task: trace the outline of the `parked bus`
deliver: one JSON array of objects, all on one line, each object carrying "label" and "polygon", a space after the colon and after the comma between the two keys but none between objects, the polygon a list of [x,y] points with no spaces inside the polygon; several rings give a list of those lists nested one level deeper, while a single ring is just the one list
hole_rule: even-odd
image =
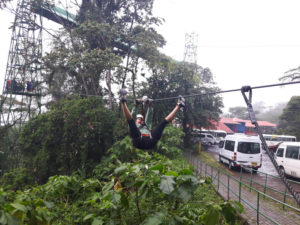
[{"label": "parked bus", "polygon": [[226,136],[227,136],[227,132],[223,130],[209,130],[209,133],[216,138],[217,143],[219,143],[222,139],[223,141]]},{"label": "parked bus", "polygon": [[279,144],[283,142],[296,142],[297,140],[295,136],[288,135],[284,135],[268,134],[263,134],[263,135],[265,139],[269,149],[276,150]]}]

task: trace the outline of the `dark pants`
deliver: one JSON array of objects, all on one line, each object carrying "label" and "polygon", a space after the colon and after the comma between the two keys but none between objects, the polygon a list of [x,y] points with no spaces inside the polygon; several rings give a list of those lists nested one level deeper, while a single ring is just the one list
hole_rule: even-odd
[{"label": "dark pants", "polygon": [[157,142],[158,142],[162,135],[163,131],[165,127],[168,123],[165,119],[151,132],[151,137],[149,136],[142,136],[140,131],[137,127],[135,121],[132,119],[128,121],[130,131],[130,135],[132,139],[132,142],[134,146],[140,149],[150,149],[154,148]]}]

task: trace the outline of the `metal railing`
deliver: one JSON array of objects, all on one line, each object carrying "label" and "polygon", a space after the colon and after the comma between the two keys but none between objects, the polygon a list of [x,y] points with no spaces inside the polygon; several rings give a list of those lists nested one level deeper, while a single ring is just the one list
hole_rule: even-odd
[{"label": "metal railing", "polygon": [[[259,171],[255,171],[255,173],[257,173],[255,177],[257,177],[258,174],[263,175],[263,180],[260,180],[264,183],[263,184],[253,178],[253,173],[254,170],[250,168],[242,168],[241,166],[240,175],[240,179],[243,180],[248,181],[248,184],[252,187],[256,186],[256,190],[257,189],[261,191],[265,194],[270,193],[269,195],[275,196],[275,198],[279,200],[280,198],[285,203],[289,202],[292,206],[297,206],[297,203],[291,194],[290,195],[286,187],[287,186],[282,186],[282,190],[277,190],[278,187],[273,187],[268,185],[268,182],[271,177],[271,183],[275,181],[276,179],[278,183],[282,181],[280,176],[276,176],[266,173]],[[299,185],[300,188],[300,182],[298,182],[294,180],[288,179],[288,182],[293,185]],[[250,172],[250,178],[243,176],[243,171],[245,171],[246,170],[249,174]],[[285,209],[285,205],[282,205],[283,209]],[[262,175],[258,177],[262,178]],[[251,192],[251,188],[249,189]]]},{"label": "metal railing", "polygon": [[[191,154],[187,154],[186,156],[188,160],[194,167],[196,172],[201,176],[210,177],[218,192],[227,200],[236,200],[242,203],[245,208],[245,215],[250,214],[253,216],[255,212],[256,224],[260,224],[264,222],[268,223],[271,222],[274,224],[298,224],[294,222],[298,220],[300,225],[300,209],[286,203],[286,197],[291,196],[285,191],[283,192],[267,186],[267,177],[273,175],[266,175],[264,185],[260,184],[252,179],[240,175],[239,179],[231,175],[227,172],[214,166],[208,164]],[[284,196],[282,201],[268,194],[267,195],[267,190],[271,190]],[[254,188],[254,184],[258,185],[263,190],[257,190],[260,188]],[[274,211],[270,213],[270,209],[266,209],[266,205]],[[276,219],[271,217],[277,214]],[[248,180],[248,183],[244,182]]]}]

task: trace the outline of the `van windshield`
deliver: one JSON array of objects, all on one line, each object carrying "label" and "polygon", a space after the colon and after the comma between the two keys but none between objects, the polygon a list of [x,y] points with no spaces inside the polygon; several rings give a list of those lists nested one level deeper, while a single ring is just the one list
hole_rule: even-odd
[{"label": "van windshield", "polygon": [[251,142],[239,142],[238,145],[238,152],[246,154],[256,154],[260,153],[260,145],[259,143]]}]

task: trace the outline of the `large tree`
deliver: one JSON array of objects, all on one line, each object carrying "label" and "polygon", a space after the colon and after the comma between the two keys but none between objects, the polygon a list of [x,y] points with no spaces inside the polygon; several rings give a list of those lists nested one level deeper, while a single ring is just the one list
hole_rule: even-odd
[{"label": "large tree", "polygon": [[281,133],[283,133],[297,136],[298,139],[300,139],[300,116],[299,112],[300,108],[300,96],[293,96],[290,100],[287,105],[284,109],[282,114],[280,117],[278,128]]},{"label": "large tree", "polygon": [[161,101],[155,102],[154,109],[154,120],[156,124],[163,119],[173,108],[177,101],[176,97],[180,95],[186,96],[195,95],[194,97],[186,97],[186,106],[183,111],[184,112],[178,114],[178,119],[180,117],[183,130],[186,134],[185,145],[188,145],[191,130],[193,126],[200,127],[206,127],[211,126],[211,120],[218,120],[223,105],[220,97],[215,95],[198,95],[203,92],[203,94],[217,90],[214,84],[211,71],[198,65],[175,61],[168,57],[162,54],[161,54],[152,59],[151,63],[148,65],[151,72],[151,76],[147,80],[141,87],[140,95],[147,95],[154,99],[163,98],[171,98]]},{"label": "large tree", "polygon": [[160,24],[161,20],[152,16],[152,12],[153,0],[119,0],[115,1],[107,0],[83,0],[79,10],[77,19],[78,23],[76,27],[71,30],[65,29],[53,43],[53,48],[44,59],[45,66],[47,69],[45,76],[50,88],[50,92],[55,98],[60,98],[62,93],[74,93],[86,95],[98,95],[109,98],[112,103],[112,84],[118,84],[124,87],[129,80],[133,95],[135,95],[135,85],[142,63],[146,61],[158,52],[157,48],[163,46],[165,42],[162,36],[157,33],[154,27]]},{"label": "large tree", "polygon": [[[95,165],[100,162],[101,158],[107,150],[116,141],[115,126],[118,122],[117,117],[114,113],[105,108],[104,103],[97,98],[90,98],[84,99],[78,98],[74,98],[58,102],[52,106],[51,110],[32,119],[26,124],[22,130],[18,141],[23,157],[24,161],[23,165],[33,173],[33,175],[38,183],[43,183],[51,176],[57,174],[65,174],[69,175],[78,170],[85,171],[89,176]],[[120,132],[121,127],[118,127],[117,133]]]}]

